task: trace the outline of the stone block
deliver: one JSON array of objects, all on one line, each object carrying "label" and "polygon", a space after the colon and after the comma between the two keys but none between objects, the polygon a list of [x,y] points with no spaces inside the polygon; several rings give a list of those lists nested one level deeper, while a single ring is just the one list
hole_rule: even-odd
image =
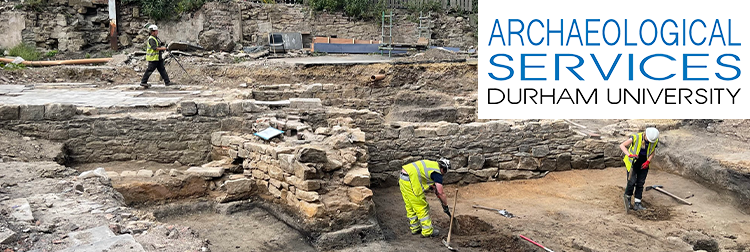
[{"label": "stone block", "polygon": [[479,154],[475,155],[472,155],[468,157],[468,168],[474,170],[482,169],[484,165],[485,161],[485,157],[483,155]]},{"label": "stone block", "polygon": [[243,101],[233,101],[229,103],[229,115],[234,116],[241,116],[244,114]]},{"label": "stone block", "polygon": [[562,153],[558,155],[557,155],[555,167],[556,172],[557,171],[563,171],[570,170],[571,168],[571,161],[572,157],[570,153]]},{"label": "stone block", "polygon": [[294,175],[303,180],[305,180],[317,178],[317,171],[315,168],[299,162],[295,162],[293,165],[295,170]]},{"label": "stone block", "polygon": [[506,180],[525,179],[529,179],[534,178],[540,175],[538,172],[521,170],[499,170],[498,173],[497,180]]},{"label": "stone block", "polygon": [[282,195],[281,190],[273,186],[269,186],[268,188],[269,194],[277,198],[281,198]]},{"label": "stone block", "polygon": [[300,109],[305,110],[309,110],[318,109],[322,108],[322,104],[321,99],[317,98],[290,98],[289,100],[290,104],[290,108]]},{"label": "stone block", "polygon": [[229,132],[223,131],[219,131],[211,133],[211,144],[215,146],[220,146],[221,142],[223,136],[229,134]]},{"label": "stone block", "polygon": [[200,102],[202,103],[197,103],[198,115],[202,116],[213,117],[224,117],[230,115],[229,104],[221,102]]},{"label": "stone block", "polygon": [[289,176],[284,180],[288,183],[302,190],[309,191],[313,191],[317,190],[321,188],[321,182],[318,180],[302,180],[295,176]]},{"label": "stone block", "polygon": [[137,175],[137,171],[122,171],[120,175],[122,177],[136,177]]},{"label": "stone block", "polygon": [[365,132],[364,132],[359,129],[356,129],[351,132],[351,139],[353,142],[354,143],[364,143],[366,140],[366,136]]},{"label": "stone block", "polygon": [[269,185],[273,187],[280,188],[278,189],[283,189],[282,184],[282,182],[278,180],[274,179],[269,179]]},{"label": "stone block", "polygon": [[299,201],[299,207],[301,212],[308,218],[312,218],[317,217],[323,214],[324,210],[324,205],[319,203],[311,203],[303,201]]},{"label": "stone block", "polygon": [[371,200],[373,193],[369,188],[361,186],[357,186],[359,187],[353,187],[349,188],[348,192],[348,196],[351,202],[358,204],[362,204],[363,202]]},{"label": "stone block", "polygon": [[44,118],[48,120],[68,120],[73,118],[76,114],[77,110],[75,106],[70,104],[47,104],[45,107]]},{"label": "stone block", "polygon": [[69,6],[80,7],[94,7],[92,0],[69,0],[68,3]]},{"label": "stone block", "polygon": [[550,152],[549,146],[545,145],[541,145],[543,146],[536,146],[532,148],[532,156],[535,157],[543,157],[547,156]]},{"label": "stone block", "polygon": [[115,179],[119,178],[119,174],[117,172],[111,171],[107,171],[106,173],[107,177],[109,177],[111,179]]},{"label": "stone block", "polygon": [[287,204],[292,207],[297,208],[299,207],[299,201],[296,196],[293,193],[289,192],[291,193],[287,193],[286,198]]},{"label": "stone block", "polygon": [[437,136],[436,129],[434,128],[418,128],[414,130],[414,136],[418,138],[426,138],[435,137]]},{"label": "stone block", "polygon": [[252,113],[259,112],[261,111],[260,107],[256,105],[254,101],[250,100],[245,100],[240,104],[242,104],[242,108],[244,113]]},{"label": "stone block", "polygon": [[15,198],[17,199],[6,200],[3,204],[4,209],[9,215],[11,220],[22,222],[30,222],[34,220],[33,214],[29,203],[26,198]]},{"label": "stone block", "polygon": [[546,171],[554,171],[556,168],[556,161],[555,159],[547,158],[543,158],[542,160],[541,158],[539,170]]},{"label": "stone block", "polygon": [[218,178],[222,176],[224,172],[224,168],[220,167],[191,167],[185,172],[188,174],[193,174],[198,175],[203,177]]},{"label": "stone block", "polygon": [[198,114],[198,109],[196,103],[193,101],[184,101],[180,103],[180,110],[182,115],[185,116],[193,116],[197,114]]},{"label": "stone block", "polygon": [[278,181],[283,181],[284,179],[284,171],[280,168],[276,166],[268,166],[268,175],[273,179],[280,180]]},{"label": "stone block", "polygon": [[365,168],[357,168],[351,170],[346,174],[344,178],[344,182],[346,185],[353,186],[369,186],[370,184],[370,175],[369,171]]},{"label": "stone block", "polygon": [[294,164],[294,155],[292,154],[277,154],[278,158],[280,166],[280,167],[283,171],[287,173],[292,174],[294,173],[293,162]]},{"label": "stone block", "polygon": [[574,157],[573,155],[570,163],[572,169],[586,169],[588,168],[588,164],[587,160],[580,156],[576,155]]},{"label": "stone block", "polygon": [[227,202],[231,201],[248,199],[250,197],[254,187],[255,182],[251,179],[245,178],[238,178],[240,179],[228,180],[224,183],[224,187],[226,190],[226,195],[220,199],[220,202]]},{"label": "stone block", "polygon": [[415,130],[413,126],[405,126],[407,127],[402,127],[399,131],[399,136],[397,136],[401,139],[409,139],[413,137],[414,137],[414,132]]},{"label": "stone block", "polygon": [[2,231],[0,231],[0,244],[12,244],[15,240],[16,236],[14,235],[17,234],[13,231],[9,229],[5,228],[4,227]]},{"label": "stone block", "polygon": [[459,128],[458,124],[452,123],[448,124],[446,124],[441,126],[437,128],[436,133],[437,136],[450,136],[454,135],[459,132]]},{"label": "stone block", "polygon": [[317,192],[313,192],[302,190],[296,190],[296,194],[295,194],[297,198],[303,201],[310,202],[315,202],[319,200],[320,200],[320,196]]},{"label": "stone block", "polygon": [[[44,118],[45,106],[43,105],[20,105],[19,120],[30,121],[43,120]],[[0,117],[2,116],[2,112],[0,112]]]},{"label": "stone block", "polygon": [[15,105],[0,105],[0,120],[18,120],[19,118],[19,106]]},{"label": "stone block", "polygon": [[521,156],[518,164],[517,169],[522,170],[534,170],[538,169],[540,164],[539,163],[537,159],[529,156]]},{"label": "stone block", "polygon": [[144,169],[145,170],[141,170],[137,171],[137,172],[136,176],[140,177],[149,178],[153,176],[153,171]]},{"label": "stone block", "polygon": [[498,173],[499,168],[487,168],[489,169],[475,170],[471,170],[470,173],[483,179],[489,179],[495,177]]},{"label": "stone block", "polygon": [[321,149],[314,147],[305,147],[300,150],[299,154],[298,161],[304,163],[319,163],[323,164],[327,163],[327,156],[325,151]]},{"label": "stone block", "polygon": [[252,177],[258,180],[265,180],[267,176],[270,178],[267,174],[257,169],[253,169],[251,172]]}]

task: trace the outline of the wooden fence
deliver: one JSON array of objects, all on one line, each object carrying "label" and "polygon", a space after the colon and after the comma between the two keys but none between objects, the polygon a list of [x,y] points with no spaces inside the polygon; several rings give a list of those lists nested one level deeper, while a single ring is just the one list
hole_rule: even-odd
[{"label": "wooden fence", "polygon": [[474,0],[370,0],[375,3],[383,1],[388,8],[399,9],[405,9],[408,5],[423,4],[433,4],[430,2],[437,2],[441,4],[443,10],[461,10],[469,12],[474,12]]}]

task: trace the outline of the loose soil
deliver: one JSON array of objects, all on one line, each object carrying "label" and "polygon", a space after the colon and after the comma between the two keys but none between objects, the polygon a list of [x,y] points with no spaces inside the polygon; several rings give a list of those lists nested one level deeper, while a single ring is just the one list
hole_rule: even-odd
[{"label": "loose soil", "polygon": [[202,239],[207,239],[212,251],[241,251],[245,252],[256,251],[316,251],[302,235],[282,222],[260,209],[250,209],[250,210],[227,215],[205,212],[195,213],[178,216],[168,217],[161,221],[190,227],[198,233]]},{"label": "loose soil", "polygon": [[[650,210],[625,213],[621,197],[624,190],[624,167],[600,170],[580,170],[551,173],[544,178],[535,180],[491,182],[473,184],[459,188],[458,209],[452,209],[460,223],[460,227],[452,236],[452,245],[462,251],[541,251],[527,242],[516,237],[521,234],[556,251],[627,251],[636,248],[643,251],[693,251],[694,246],[715,241],[722,251],[741,247],[750,242],[750,217],[733,206],[728,196],[717,193],[693,181],[655,169],[651,171],[647,180],[647,185],[660,184],[667,190],[681,197],[695,194],[690,199],[692,206],[682,204],[668,196],[653,190],[644,192],[644,205]],[[388,243],[404,250],[428,251],[445,249],[440,240],[447,236],[449,218],[440,211],[440,204],[433,194],[428,193],[428,200],[431,205],[433,224],[440,232],[440,238],[425,239],[410,234],[403,204],[398,187],[375,189],[376,211]],[[506,209],[518,217],[506,218],[493,211],[474,209],[471,205],[478,205],[500,209]],[[451,204],[454,198],[455,185],[448,185],[446,191],[448,199]],[[628,237],[626,242],[618,237]]]}]

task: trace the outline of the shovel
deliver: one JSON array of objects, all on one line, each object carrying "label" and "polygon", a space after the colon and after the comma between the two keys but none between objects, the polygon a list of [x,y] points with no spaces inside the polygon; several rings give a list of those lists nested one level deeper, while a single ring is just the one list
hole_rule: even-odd
[{"label": "shovel", "polygon": [[681,198],[662,189],[664,187],[661,185],[653,185],[645,188],[646,191],[653,189],[663,193],[679,201],[688,205],[692,205],[693,204]]},{"label": "shovel", "polygon": [[456,188],[456,192],[454,202],[453,213],[451,216],[451,218],[449,230],[447,238],[447,240],[443,238],[442,242],[449,250],[453,251],[457,251],[458,250],[450,246],[451,235],[452,231],[454,217],[456,216],[456,209],[458,194],[458,188]]},{"label": "shovel", "polygon": [[476,205],[471,206],[474,208],[482,209],[486,210],[495,211],[499,214],[505,217],[510,218],[514,218],[515,216],[511,213],[503,209],[503,210],[496,209],[482,206]]}]

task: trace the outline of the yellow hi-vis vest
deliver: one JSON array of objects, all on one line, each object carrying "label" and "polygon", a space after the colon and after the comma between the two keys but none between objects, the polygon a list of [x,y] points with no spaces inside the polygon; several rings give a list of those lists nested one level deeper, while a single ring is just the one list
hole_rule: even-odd
[{"label": "yellow hi-vis vest", "polygon": [[[436,172],[440,174],[439,165],[437,162],[428,160],[420,160],[415,162],[402,166],[402,169],[406,171],[409,175],[409,180],[412,185],[412,189],[415,195],[419,195],[424,193],[425,188],[427,188],[435,182],[429,177],[432,173]],[[418,188],[414,188],[415,182],[419,182],[421,190],[415,190]]]},{"label": "yellow hi-vis vest", "polygon": [[[637,159],[643,146],[643,140],[645,136],[644,132],[639,133],[631,135],[633,141],[627,151],[637,157],[631,158],[626,155],[624,158],[625,165],[628,172],[630,172],[632,165]],[[658,139],[654,142],[649,142],[647,149],[647,156],[650,156],[654,151],[658,143]]]},{"label": "yellow hi-vis vest", "polygon": [[159,52],[155,49],[157,48],[151,48],[149,41],[152,39],[156,41],[156,47],[159,47],[159,40],[155,37],[150,35],[146,42],[147,49],[146,52],[146,60],[149,61],[159,61]]}]

